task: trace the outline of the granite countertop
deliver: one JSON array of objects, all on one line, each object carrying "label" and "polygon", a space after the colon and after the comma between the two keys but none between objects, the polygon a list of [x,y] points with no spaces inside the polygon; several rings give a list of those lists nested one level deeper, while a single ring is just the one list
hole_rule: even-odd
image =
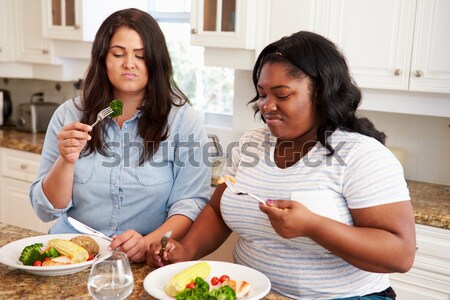
[{"label": "granite countertop", "polygon": [[38,154],[41,154],[45,136],[45,133],[31,133],[20,131],[10,128],[4,127],[6,128],[0,128],[0,147],[10,148],[12,149],[21,150]]},{"label": "granite countertop", "polygon": [[[410,192],[415,218],[417,224],[427,225],[446,229],[450,229],[450,187],[441,185],[408,180],[407,181]],[[45,133],[40,133],[35,134],[18,131],[12,128],[0,128],[0,147],[4,147],[41,154]],[[212,178],[212,185],[216,184],[218,178]]]},{"label": "granite countertop", "polygon": [[[26,273],[20,270],[7,267],[6,265],[0,264],[0,298],[9,300],[24,299],[92,299],[88,293],[87,285],[89,269],[71,275],[57,276],[39,276]],[[127,298],[130,300],[135,300],[155,299],[146,292],[143,286],[143,282],[145,278],[153,269],[145,264],[132,263],[131,265],[134,277],[134,288],[132,294]],[[44,235],[42,233],[11,225],[0,223],[0,247],[1,247],[13,241],[32,236]],[[286,300],[289,299],[273,293],[269,293],[263,300]]]}]

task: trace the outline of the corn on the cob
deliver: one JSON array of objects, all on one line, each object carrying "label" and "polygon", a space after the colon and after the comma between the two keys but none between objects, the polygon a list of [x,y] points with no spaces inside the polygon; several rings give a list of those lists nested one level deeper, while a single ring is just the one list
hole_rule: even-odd
[{"label": "corn on the cob", "polygon": [[89,257],[89,253],[82,247],[68,240],[57,239],[53,239],[48,242],[48,246],[50,247],[54,247],[61,255],[65,255],[70,257],[73,261],[73,263],[78,263],[87,261]]},{"label": "corn on the cob", "polygon": [[195,280],[196,277],[200,277],[204,279],[209,275],[211,270],[211,266],[206,262],[201,262],[189,267],[172,277],[169,282],[165,285],[165,290],[168,295],[174,297],[180,292],[186,288],[186,285]]}]

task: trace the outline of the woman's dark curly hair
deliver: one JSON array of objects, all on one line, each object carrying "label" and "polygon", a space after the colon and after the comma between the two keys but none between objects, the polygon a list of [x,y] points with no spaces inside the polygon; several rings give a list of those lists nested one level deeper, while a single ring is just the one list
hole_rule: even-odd
[{"label": "woman's dark curly hair", "polygon": [[[366,118],[356,118],[356,111],[361,102],[361,92],[351,78],[345,58],[333,43],[320,35],[305,31],[300,31],[270,44],[264,48],[258,57],[253,70],[253,81],[257,95],[249,103],[255,103],[259,98],[257,87],[258,81],[262,67],[267,63],[283,63],[289,67],[289,75],[295,78],[299,78],[306,75],[312,82],[311,92],[313,101],[317,103],[318,111],[323,122],[318,128],[317,139],[321,144],[329,150],[329,155],[334,154],[334,149],[326,142],[327,136],[338,128],[347,131],[360,133],[374,138],[384,144],[386,137],[384,133],[376,130],[372,122]],[[255,114],[259,112],[257,105]]]},{"label": "woman's dark curly hair", "polygon": [[[135,31],[140,35],[144,46],[144,58],[147,69],[150,75],[142,105],[138,108],[142,113],[138,123],[138,133],[145,142],[144,149],[140,157],[140,165],[150,159],[157,150],[161,142],[168,138],[168,129],[167,119],[172,106],[180,106],[190,102],[173,80],[173,69],[164,35],[155,19],[147,13],[137,9],[131,8],[118,11],[112,14],[104,20],[97,33],[94,40],[91,53],[91,61],[87,71],[83,93],[83,116],[81,122],[88,124],[94,123],[98,112],[109,106],[110,101],[114,99],[113,87],[107,76],[106,59],[109,49],[111,39],[119,28],[126,27]],[[82,154],[88,154],[95,151],[105,155],[104,142],[107,129],[103,126],[96,126],[91,133],[92,138]]]}]

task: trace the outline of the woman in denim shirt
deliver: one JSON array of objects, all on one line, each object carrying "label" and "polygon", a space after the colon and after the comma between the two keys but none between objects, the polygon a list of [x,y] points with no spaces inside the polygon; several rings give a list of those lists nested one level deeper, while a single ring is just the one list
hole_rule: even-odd
[{"label": "woman in denim shirt", "polygon": [[[46,134],[39,174],[29,190],[32,205],[38,217],[47,222],[58,218],[48,233],[78,233],[66,220],[70,216],[112,237],[111,249],[120,248],[134,261],[144,261],[147,247],[152,241],[158,240],[169,230],[173,231],[172,237],[179,239],[183,237],[209,198],[210,188],[210,169],[203,157],[207,139],[206,132],[186,96],[182,93],[174,82],[171,62],[164,36],[157,23],[148,13],[135,9],[126,9],[112,14],[101,25],[93,42],[91,62],[86,75],[83,96],[68,100],[59,107],[53,116]],[[112,99],[120,99],[123,103],[123,114],[117,117],[105,119],[94,127],[88,125],[94,123],[98,112],[107,107]]]}]

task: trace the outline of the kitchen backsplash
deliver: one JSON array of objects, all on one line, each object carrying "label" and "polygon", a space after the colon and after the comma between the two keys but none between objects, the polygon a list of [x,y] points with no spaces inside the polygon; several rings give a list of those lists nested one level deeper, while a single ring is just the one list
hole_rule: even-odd
[{"label": "kitchen backsplash", "polygon": [[66,100],[80,94],[80,90],[75,89],[74,82],[56,82],[43,80],[25,79],[6,79],[0,78],[0,89],[5,89],[10,91],[13,104],[13,113],[11,118],[12,122],[17,120],[17,108],[19,104],[29,102],[31,95],[37,92],[44,92],[44,101],[51,102],[61,103]]},{"label": "kitchen backsplash", "polygon": [[[387,146],[400,149],[404,154],[404,172],[407,179],[441,184],[450,185],[450,119],[446,118],[368,111],[360,111],[360,114],[365,116],[372,120],[377,128],[388,135]],[[235,96],[232,129],[216,127],[207,128],[210,133],[217,134],[224,149],[232,142],[236,141],[244,131],[261,125],[261,121],[255,120],[251,107],[245,104],[254,96],[254,90],[251,80],[251,73],[247,71],[236,71],[235,78]],[[13,120],[16,119],[17,106],[21,103],[30,101],[31,94],[38,92],[45,92],[45,101],[61,103],[65,100],[80,94],[80,90],[76,89],[73,82],[59,82],[25,79],[9,79],[7,83],[0,78],[0,88],[10,90],[13,103]],[[56,88],[58,83],[61,88],[58,92]]]}]

